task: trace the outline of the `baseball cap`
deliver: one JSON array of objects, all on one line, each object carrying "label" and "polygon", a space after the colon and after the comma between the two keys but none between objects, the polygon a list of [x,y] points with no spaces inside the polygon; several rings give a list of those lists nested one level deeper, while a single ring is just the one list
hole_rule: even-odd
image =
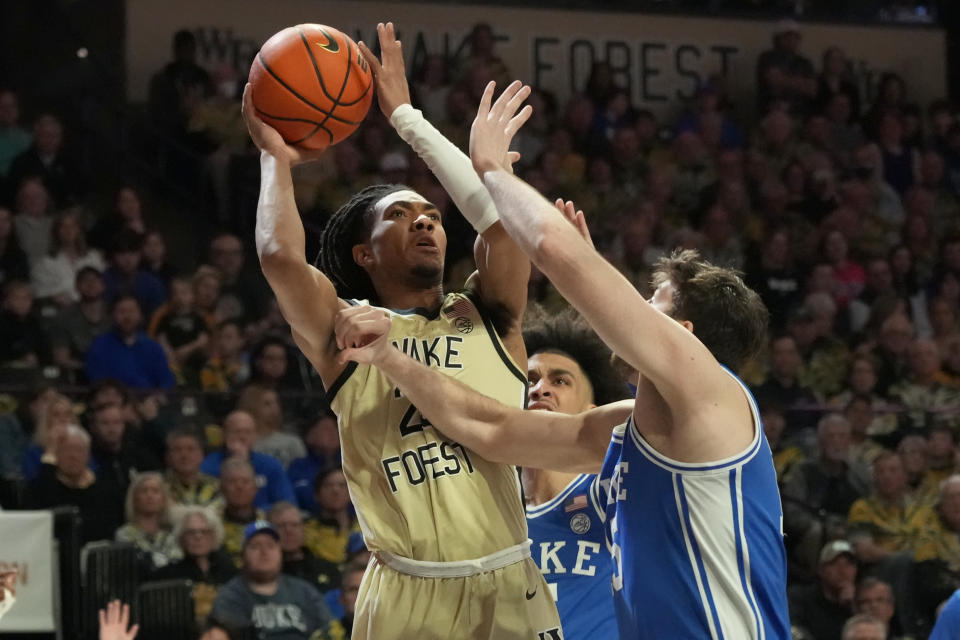
[{"label": "baseball cap", "polygon": [[775,27],[774,34],[778,36],[788,33],[795,33],[799,34],[800,32],[799,26],[797,22],[791,19],[782,19],[776,23]]},{"label": "baseball cap", "polygon": [[819,564],[830,563],[840,556],[845,554],[849,555],[851,559],[856,560],[856,556],[850,543],[845,540],[835,540],[828,543],[823,547],[819,556]]},{"label": "baseball cap", "polygon": [[277,532],[269,522],[264,520],[258,520],[246,526],[244,530],[243,544],[244,546],[255,536],[262,533],[266,533],[272,536],[275,540],[279,541],[279,535]]}]

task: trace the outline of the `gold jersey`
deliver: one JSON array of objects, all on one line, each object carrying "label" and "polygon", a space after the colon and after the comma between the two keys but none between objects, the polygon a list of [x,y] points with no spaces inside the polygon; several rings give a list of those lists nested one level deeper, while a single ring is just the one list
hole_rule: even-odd
[{"label": "gold jersey", "polygon": [[[372,366],[351,363],[328,390],[328,399],[339,420],[343,467],[351,496],[368,547],[421,561],[448,562],[480,558],[527,540],[526,523],[516,468],[490,462],[436,430],[381,372]],[[392,311],[391,343],[408,356],[453,377],[481,393],[514,407],[524,407],[526,396],[526,378],[507,353],[486,314],[481,311],[470,293],[447,293],[438,312],[430,318],[424,310]]]}]

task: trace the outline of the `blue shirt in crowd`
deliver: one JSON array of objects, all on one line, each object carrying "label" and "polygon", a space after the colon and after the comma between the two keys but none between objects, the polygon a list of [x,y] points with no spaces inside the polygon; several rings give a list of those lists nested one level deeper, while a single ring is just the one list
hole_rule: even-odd
[{"label": "blue shirt in crowd", "polygon": [[90,382],[94,383],[105,378],[117,378],[133,389],[163,389],[172,388],[175,384],[175,379],[169,368],[166,356],[160,344],[149,338],[142,332],[138,332],[133,343],[128,345],[116,331],[110,331],[95,338],[86,355],[84,370]]},{"label": "blue shirt in crowd", "polygon": [[304,510],[314,514],[317,510],[317,505],[314,498],[314,480],[320,472],[330,466],[339,465],[341,460],[339,455],[323,458],[309,451],[307,456],[296,459],[290,463],[287,473],[297,499],[297,504]]},{"label": "blue shirt in crowd", "polygon": [[[252,451],[249,460],[255,471],[258,490],[255,499],[255,506],[265,510],[278,501],[287,501],[296,504],[296,496],[280,462],[271,456]],[[228,457],[224,449],[209,454],[204,460],[201,466],[201,471],[215,477],[220,477],[220,469],[222,462]]]}]

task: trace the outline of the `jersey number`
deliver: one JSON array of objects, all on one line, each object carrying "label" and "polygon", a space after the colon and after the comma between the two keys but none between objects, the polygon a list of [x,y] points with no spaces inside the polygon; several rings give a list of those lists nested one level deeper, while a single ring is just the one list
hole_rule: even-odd
[{"label": "jersey number", "polygon": [[419,410],[411,404],[401,419],[399,426],[401,437],[405,437],[414,433],[423,431],[423,427],[432,426],[427,419],[423,417]]}]

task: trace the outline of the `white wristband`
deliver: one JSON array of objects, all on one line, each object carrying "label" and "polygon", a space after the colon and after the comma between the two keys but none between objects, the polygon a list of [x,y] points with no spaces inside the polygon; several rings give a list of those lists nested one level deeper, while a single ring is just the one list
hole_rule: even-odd
[{"label": "white wristband", "polygon": [[496,208],[485,187],[474,170],[470,158],[448,140],[424,118],[421,111],[415,109],[409,104],[403,104],[396,108],[389,119],[398,133],[426,163],[466,219],[478,233],[482,233],[500,219]]}]

